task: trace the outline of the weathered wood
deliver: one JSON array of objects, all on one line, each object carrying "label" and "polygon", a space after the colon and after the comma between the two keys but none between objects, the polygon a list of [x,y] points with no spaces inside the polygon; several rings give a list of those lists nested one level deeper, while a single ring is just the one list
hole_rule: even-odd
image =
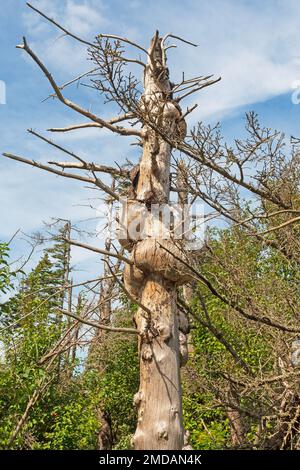
[{"label": "weathered wood", "polygon": [[[125,238],[121,242],[131,253],[132,266],[126,266],[124,277],[125,286],[131,294],[144,308],[139,308],[135,316],[135,322],[140,333],[139,340],[140,366],[140,386],[135,398],[135,403],[138,409],[138,420],[133,442],[134,449],[182,449],[184,445],[184,432],[182,416],[182,399],[180,375],[180,366],[185,360],[178,350],[185,351],[185,333],[179,338],[179,320],[176,302],[176,287],[186,281],[187,277],[182,263],[174,258],[173,253],[180,259],[182,252],[173,239],[170,227],[162,222],[159,217],[154,221],[159,230],[159,234],[153,233],[153,214],[150,209],[155,205],[169,204],[171,146],[162,137],[162,133],[176,139],[184,137],[186,128],[179,106],[172,100],[171,87],[161,39],[157,33],[152,40],[148,53],[148,62],[145,69],[144,82],[145,91],[141,101],[141,108],[144,119],[144,127],[143,150],[139,165],[135,170],[132,180],[132,188],[126,214],[122,221],[125,229]],[[137,232],[131,228],[138,228]]]},{"label": "weathered wood", "polygon": [[134,449],[183,449],[184,435],[182,415],[179,348],[178,327],[176,304],[176,291],[173,283],[166,281],[160,276],[150,275],[145,284],[141,298],[142,304],[151,309],[151,326],[153,330],[149,331],[147,319],[145,319],[145,312],[139,309],[136,315],[137,328],[144,333],[140,340],[140,388],[135,397],[135,403],[138,408],[138,419],[137,428],[133,440]]}]

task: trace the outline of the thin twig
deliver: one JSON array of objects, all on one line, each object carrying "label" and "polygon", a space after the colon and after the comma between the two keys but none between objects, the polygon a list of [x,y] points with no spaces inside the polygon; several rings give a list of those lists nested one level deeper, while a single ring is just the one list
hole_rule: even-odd
[{"label": "thin twig", "polygon": [[27,52],[42,71],[48,80],[54,91],[57,97],[63,104],[72,109],[78,113],[88,118],[92,121],[96,122],[111,131],[120,135],[133,136],[143,137],[143,133],[139,131],[132,129],[128,129],[110,124],[109,122],[95,115],[89,111],[82,108],[77,104],[66,98],[64,96],[55,81],[51,74],[35,53],[31,49],[28,45],[25,37],[23,37],[23,45],[18,45],[15,47],[22,49]]}]

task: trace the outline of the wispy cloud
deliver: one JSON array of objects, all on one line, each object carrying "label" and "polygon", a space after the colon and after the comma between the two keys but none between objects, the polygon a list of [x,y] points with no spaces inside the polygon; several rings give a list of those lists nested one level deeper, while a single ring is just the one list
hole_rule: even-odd
[{"label": "wispy cloud", "polygon": [[159,17],[159,27],[165,31],[171,30],[200,44],[198,48],[190,48],[182,45],[176,50],[170,50],[172,68],[179,78],[178,72],[185,70],[186,74],[193,75],[200,73],[206,74],[213,73],[217,76],[222,76],[222,81],[215,86],[199,94],[198,118],[208,118],[216,115],[223,116],[240,106],[265,100],[291,90],[293,82],[300,76],[300,52],[298,38],[300,7],[299,1],[291,0],[250,1],[244,0],[239,1],[233,0],[195,1],[187,0],[184,5],[173,2],[172,16],[164,14],[164,2],[155,8],[151,17],[145,12],[144,18],[150,26],[155,23],[151,18]]},{"label": "wispy cloud", "polygon": [[[32,47],[40,54],[50,67],[65,73],[71,74],[79,72],[86,66],[86,47],[81,44],[66,37],[63,32],[56,28],[32,10],[28,9],[23,15],[24,26],[31,39]],[[37,8],[75,34],[90,41],[105,28],[110,26],[110,21],[106,15],[106,9],[102,1],[88,0],[83,1],[69,0],[62,2],[58,0],[40,0],[38,3],[32,2]]]},{"label": "wispy cloud", "polygon": [[[300,3],[296,0],[268,0],[263,2],[242,0],[203,0],[199,2],[195,0],[188,0],[183,4],[178,0],[172,1],[168,0],[143,2],[132,1],[125,5],[118,1],[114,1],[109,5],[105,2],[90,0],[81,1],[69,0],[64,2],[41,0],[38,6],[75,33],[91,40],[98,33],[104,30],[133,37],[146,45],[157,26],[164,33],[171,30],[200,44],[197,50],[180,44],[178,49],[170,51],[172,70],[172,75],[179,78],[182,70],[191,75],[212,73],[222,76],[222,82],[200,94],[197,118],[206,118],[226,115],[239,106],[265,100],[291,90],[294,81],[300,78],[300,53],[298,43],[298,23],[300,15]],[[33,37],[35,47],[40,51],[47,63],[56,70],[70,74],[80,71],[87,67],[85,50],[77,43],[61,37],[58,31],[48,25],[32,11],[24,13],[25,26]]]}]

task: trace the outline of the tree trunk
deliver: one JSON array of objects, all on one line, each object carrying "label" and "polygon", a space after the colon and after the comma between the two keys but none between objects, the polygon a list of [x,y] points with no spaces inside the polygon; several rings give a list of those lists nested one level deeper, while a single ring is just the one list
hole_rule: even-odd
[{"label": "tree trunk", "polygon": [[100,450],[111,450],[113,445],[113,435],[110,417],[108,412],[104,411],[100,408],[99,407],[98,414],[98,419],[101,424],[101,427],[98,433],[97,445],[97,449]]},{"label": "tree trunk", "polygon": [[[145,135],[143,143],[143,150],[138,171],[135,171],[134,183],[131,194],[135,194],[129,202],[126,221],[127,239],[119,241],[132,251],[131,257],[135,266],[125,266],[124,281],[127,289],[137,299],[140,306],[134,319],[140,332],[139,342],[140,362],[140,387],[134,401],[138,409],[138,421],[133,443],[135,449],[182,449],[184,442],[184,433],[182,415],[182,396],[181,389],[178,315],[176,302],[177,288],[185,279],[182,263],[175,259],[172,253],[182,258],[182,252],[173,239],[170,228],[158,214],[153,218],[150,212],[155,207],[169,204],[171,146],[163,139],[162,134],[180,139],[184,138],[183,132],[185,125],[179,106],[172,98],[171,87],[162,40],[157,33],[152,40],[148,55],[148,63],[145,70],[144,80],[145,92],[141,100],[140,110],[143,116]],[[134,235],[129,229],[133,225],[136,230]],[[158,232],[153,233],[153,220]]]},{"label": "tree trunk", "polygon": [[[176,305],[176,293],[173,283],[169,282],[159,275],[150,275],[147,280],[143,289],[141,300],[142,304],[151,309],[151,325],[156,328],[154,334],[149,332],[140,340],[140,388],[135,397],[135,403],[138,408],[138,422],[134,440],[134,448],[139,449],[182,449],[184,435],[182,421],[181,389],[180,374],[178,328]],[[144,319],[144,311],[140,309],[135,317],[139,329],[143,331]]]},{"label": "tree trunk", "polygon": [[233,447],[239,447],[243,445],[245,441],[245,432],[243,424],[240,413],[237,409],[228,408],[227,413],[230,429],[231,439]]}]

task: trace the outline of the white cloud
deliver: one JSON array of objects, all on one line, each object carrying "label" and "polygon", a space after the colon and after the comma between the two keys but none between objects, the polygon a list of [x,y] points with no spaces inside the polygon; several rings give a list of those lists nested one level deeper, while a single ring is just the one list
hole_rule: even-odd
[{"label": "white cloud", "polygon": [[[179,78],[183,70],[189,75],[195,75],[199,73],[221,75],[222,81],[210,89],[206,89],[198,95],[200,106],[195,117],[202,118],[225,115],[240,106],[261,101],[292,90],[292,85],[300,76],[300,54],[298,37],[300,10],[300,2],[296,0],[275,0],[266,2],[241,0],[201,0],[187,0],[184,4],[180,1],[163,0],[159,2],[150,1],[143,3],[133,0],[128,4],[130,11],[126,12],[126,6],[121,3],[111,6],[103,1],[89,0],[80,1],[39,0],[38,7],[75,33],[91,41],[96,34],[102,31],[125,35],[146,44],[157,27],[164,33],[171,31],[198,43],[199,47],[195,49],[178,42],[178,50],[170,50],[171,75]],[[36,13],[29,11],[24,15],[25,25],[34,41],[34,46],[41,56],[54,71],[65,72],[70,76],[87,69],[86,56],[86,48],[67,38],[61,38],[59,32],[53,27],[48,25]]]},{"label": "white cloud", "polygon": [[298,38],[300,10],[300,2],[296,0],[276,0],[263,2],[259,1],[233,0],[210,0],[195,1],[187,0],[184,5],[174,1],[171,12],[166,7],[167,2],[162,2],[154,7],[152,17],[144,11],[144,17],[149,29],[155,29],[153,18],[159,18],[159,26],[162,33],[170,31],[199,44],[197,49],[177,42],[179,48],[170,50],[171,75],[180,79],[182,70],[186,71],[186,76],[194,76],[200,74],[214,74],[222,77],[222,81],[216,85],[199,93],[199,106],[196,117],[207,119],[215,115],[222,116],[240,106],[265,100],[291,90],[293,82],[300,77],[300,51]]},{"label": "white cloud", "polygon": [[92,32],[96,31],[100,32],[99,28],[105,27],[109,24],[108,20],[104,16],[102,7],[101,2],[97,2],[93,7],[93,2],[83,2],[77,3],[72,0],[68,0],[66,6],[64,18],[65,18],[65,22],[66,28],[80,36],[83,35],[88,35]]},{"label": "white cloud", "polygon": [[[50,68],[62,72],[66,72],[70,74],[79,73],[85,70],[87,57],[86,50],[87,47],[76,41],[65,36],[64,33],[39,15],[34,11],[28,9],[23,15],[24,25],[28,34],[28,38],[33,49]],[[104,28],[109,27],[110,22],[105,15],[105,7],[101,1],[93,0],[69,0],[62,2],[59,0],[40,0],[36,7],[71,32],[82,38],[92,42],[95,36],[101,32]]]}]

